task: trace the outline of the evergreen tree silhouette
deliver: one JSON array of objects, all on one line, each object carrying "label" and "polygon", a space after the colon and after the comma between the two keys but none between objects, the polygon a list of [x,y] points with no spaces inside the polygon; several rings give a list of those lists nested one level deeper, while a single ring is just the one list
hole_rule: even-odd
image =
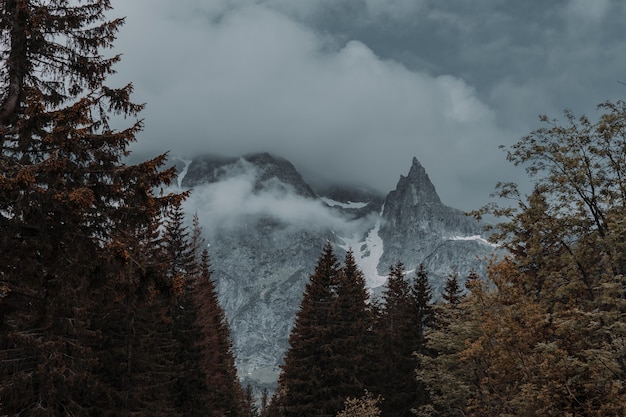
[{"label": "evergreen tree silhouette", "polygon": [[111,129],[111,117],[120,116],[135,118],[144,106],[131,102],[132,85],[110,89],[104,83],[120,56],[102,57],[101,50],[110,47],[123,19],[107,20],[105,14],[111,7],[108,0],[64,1],[5,0],[0,15],[1,70],[0,89],[0,277],[0,350],[0,393],[1,415],[156,415],[153,410],[172,415],[170,383],[176,371],[174,357],[176,348],[167,315],[172,299],[171,285],[163,273],[164,259],[159,243],[160,215],[167,206],[183,197],[178,195],[157,196],[154,190],[170,183],[175,171],[162,169],[164,155],[136,165],[127,165],[122,161],[143,124],[138,120],[124,130]]},{"label": "evergreen tree silhouette", "polygon": [[269,410],[273,413],[285,417],[334,416],[337,412],[336,406],[334,374],[332,368],[334,361],[332,346],[332,310],[340,274],[340,266],[329,241],[324,247],[315,269],[306,286],[299,310],[296,316],[295,323],[289,338],[289,346],[278,382],[278,387]]}]

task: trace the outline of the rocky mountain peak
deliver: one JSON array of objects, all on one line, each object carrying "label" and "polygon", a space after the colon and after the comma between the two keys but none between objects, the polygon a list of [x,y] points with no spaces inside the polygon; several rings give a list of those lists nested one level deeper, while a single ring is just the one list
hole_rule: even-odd
[{"label": "rocky mountain peak", "polygon": [[264,189],[268,187],[277,185],[276,180],[284,185],[292,186],[294,192],[299,195],[310,198],[317,198],[315,193],[309,185],[304,180],[293,164],[285,158],[279,157],[266,152],[262,153],[255,153],[246,155],[242,158],[259,168],[259,175],[258,182],[256,186],[257,189]]},{"label": "rocky mountain peak", "polygon": [[251,173],[256,175],[255,191],[263,190],[290,187],[295,194],[310,198],[316,198],[315,192],[311,188],[303,179],[292,163],[285,159],[266,152],[248,154],[241,157],[226,157],[210,154],[199,156],[193,159],[182,182],[183,187],[190,188],[200,184],[218,182],[230,176]]},{"label": "rocky mountain peak", "polygon": [[413,157],[412,164],[407,177],[401,175],[397,185],[396,190],[391,192],[388,198],[402,200],[404,205],[414,206],[424,204],[442,204],[434,186],[425,170],[416,157]]},{"label": "rocky mountain peak", "polygon": [[[481,225],[475,220],[467,216],[459,210],[447,206],[442,203],[426,171],[416,158],[413,158],[411,167],[407,176],[401,176],[395,190],[389,193],[385,201],[382,224],[380,234],[385,244],[385,250],[381,260],[383,268],[398,260],[402,260],[410,269],[422,262],[428,263],[428,259],[443,245],[448,245],[452,238],[480,235],[482,231]],[[381,264],[378,269],[381,273]]]}]

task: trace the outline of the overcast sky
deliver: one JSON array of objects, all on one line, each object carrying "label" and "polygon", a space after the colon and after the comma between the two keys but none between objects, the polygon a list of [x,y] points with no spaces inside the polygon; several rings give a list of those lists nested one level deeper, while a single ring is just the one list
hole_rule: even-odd
[{"label": "overcast sky", "polygon": [[626,72],[626,2],[619,0],[226,0],[113,0],[114,15],[128,18],[116,42],[116,51],[125,54],[111,83],[135,83],[135,101],[148,103],[143,115],[147,128],[139,135],[137,149],[152,152],[170,150],[173,155],[187,156],[200,153],[234,155],[265,150],[289,159],[307,177],[318,175],[345,182],[360,181],[387,192],[394,188],[400,175],[407,173],[414,155],[423,163],[444,203],[467,211],[485,204],[497,181],[522,181],[523,172],[508,163],[498,145],[509,145],[539,126],[538,114],[560,117],[564,108],[592,116],[598,102],[626,98]]}]

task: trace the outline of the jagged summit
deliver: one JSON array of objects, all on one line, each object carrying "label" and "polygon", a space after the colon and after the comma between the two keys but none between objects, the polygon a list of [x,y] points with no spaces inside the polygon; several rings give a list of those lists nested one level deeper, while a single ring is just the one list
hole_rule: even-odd
[{"label": "jagged summit", "polygon": [[422,204],[442,204],[434,186],[425,170],[416,157],[413,157],[411,167],[407,176],[401,175],[395,190],[391,192],[388,199],[393,200],[400,196],[404,199],[403,204],[414,206]]},{"label": "jagged summit", "polygon": [[[448,242],[451,237],[481,235],[482,226],[474,219],[465,215],[462,211],[447,206],[442,203],[436,191],[425,170],[416,158],[414,158],[408,175],[400,177],[396,189],[388,194],[386,198],[380,235],[385,243],[385,250],[381,260],[382,267],[387,266],[398,260],[402,260],[409,268],[413,268],[419,263],[424,261],[443,244]],[[383,272],[379,264],[379,272]]]}]

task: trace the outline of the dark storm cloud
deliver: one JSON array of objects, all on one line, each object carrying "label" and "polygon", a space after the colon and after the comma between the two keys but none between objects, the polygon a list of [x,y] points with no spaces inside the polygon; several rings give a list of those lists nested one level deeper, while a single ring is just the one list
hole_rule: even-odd
[{"label": "dark storm cloud", "polygon": [[116,0],[114,14],[128,17],[119,39],[117,49],[125,54],[115,80],[135,82],[137,100],[147,102],[145,132],[140,136],[138,147],[152,151],[169,149],[178,154],[214,152],[234,155],[254,151],[270,151],[289,159],[306,174],[317,173],[336,180],[363,182],[384,190],[392,190],[400,174],[406,174],[412,157],[416,155],[432,178],[444,202],[466,210],[484,204],[496,181],[520,179],[520,172],[507,164],[497,145],[511,143],[537,126],[537,114],[546,113],[557,117],[565,106],[579,113],[590,113],[599,101],[623,97],[624,87],[616,81],[624,78],[624,37],[620,30],[625,13],[622,2],[608,0],[539,2],[435,0],[186,0],[175,2],[164,0]]}]

